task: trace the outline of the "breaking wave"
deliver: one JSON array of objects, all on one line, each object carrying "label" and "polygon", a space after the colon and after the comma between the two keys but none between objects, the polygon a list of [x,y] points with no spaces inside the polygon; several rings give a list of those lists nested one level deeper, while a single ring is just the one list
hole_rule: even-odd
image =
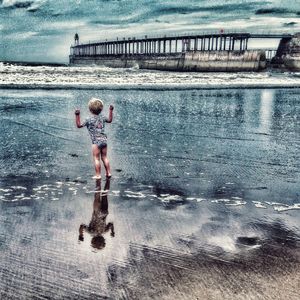
[{"label": "breaking wave", "polygon": [[177,89],[181,90],[202,88],[206,89],[223,88],[235,88],[246,87],[250,88],[263,87],[300,87],[300,81],[299,73],[273,73],[269,72],[255,73],[206,73],[184,72],[173,72],[149,70],[141,70],[135,67],[129,69],[94,66],[75,67],[61,66],[35,66],[13,65],[0,63],[0,82],[0,87],[5,88],[20,88],[25,89],[29,88],[52,89],[139,89],[160,90],[169,89],[173,90]]}]

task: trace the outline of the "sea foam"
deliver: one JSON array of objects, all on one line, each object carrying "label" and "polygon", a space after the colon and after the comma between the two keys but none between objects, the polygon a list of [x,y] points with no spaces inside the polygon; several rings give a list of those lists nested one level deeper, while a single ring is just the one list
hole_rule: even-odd
[{"label": "sea foam", "polygon": [[277,73],[267,72],[255,73],[251,72],[247,73],[209,73],[187,72],[174,72],[147,70],[115,68],[111,68],[96,66],[71,67],[37,66],[28,66],[12,65],[0,63],[0,82],[0,87],[5,88],[12,88],[67,89],[138,89],[161,90],[190,89],[203,88],[207,89],[218,88],[234,88],[245,87],[252,88],[259,87],[263,88],[288,87],[300,87],[300,77],[292,73]]}]

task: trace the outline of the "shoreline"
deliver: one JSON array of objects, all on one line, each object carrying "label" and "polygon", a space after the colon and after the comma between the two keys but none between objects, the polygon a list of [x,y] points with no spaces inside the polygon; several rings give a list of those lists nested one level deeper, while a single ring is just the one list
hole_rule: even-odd
[{"label": "shoreline", "polygon": [[19,66],[36,67],[44,66],[49,67],[68,67],[69,65],[68,63],[52,62],[42,62],[36,61],[38,62],[32,61],[0,61],[0,63],[2,63],[7,66],[11,65],[12,66]]},{"label": "shoreline", "polygon": [[239,89],[246,88],[250,89],[285,88],[300,88],[300,73],[284,73],[270,72],[256,73],[252,72],[232,73],[173,72],[133,69],[116,69],[104,67],[77,67],[21,66],[0,65],[0,74],[2,75],[0,81],[0,89],[40,89],[51,90],[55,89],[64,90],[74,90],[78,89],[95,90],[175,90],[212,89]]},{"label": "shoreline", "polygon": [[53,90],[159,90],[157,91],[166,90],[195,90],[199,89],[208,90],[216,89],[220,90],[237,89],[247,88],[248,89],[281,89],[279,88],[295,89],[300,88],[300,82],[296,85],[293,83],[282,84],[276,83],[272,84],[268,83],[242,84],[232,84],[228,85],[216,84],[209,85],[205,84],[142,84],[105,84],[107,83],[99,84],[67,84],[63,85],[55,84],[0,84],[0,89],[18,89],[22,90],[30,89]]}]

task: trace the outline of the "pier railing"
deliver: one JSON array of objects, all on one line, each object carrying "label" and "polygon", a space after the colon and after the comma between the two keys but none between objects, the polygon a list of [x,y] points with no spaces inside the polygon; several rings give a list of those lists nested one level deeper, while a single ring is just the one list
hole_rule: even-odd
[{"label": "pier railing", "polygon": [[[70,56],[80,56],[98,57],[105,56],[113,56],[150,55],[174,55],[191,51],[244,51],[248,49],[248,42],[250,38],[260,39],[277,38],[292,38],[292,35],[288,34],[261,34],[239,33],[220,33],[216,34],[188,35],[176,36],[150,37],[146,36],[143,38],[129,38],[117,39],[113,41],[109,41],[95,42],[83,44],[79,44],[77,39],[76,45],[71,46]],[[273,52],[266,52],[267,57],[272,56]]]},{"label": "pier railing", "polygon": [[71,47],[71,55],[81,56],[122,55],[128,55],[147,54],[145,55],[158,54],[162,55],[165,54],[180,53],[188,51],[216,51],[227,50],[232,51],[237,50],[241,51],[246,50],[249,38],[249,34],[216,34],[214,35],[186,36],[170,37],[164,37],[148,38],[147,36],[141,39],[131,38],[120,40],[99,42],[75,45]]}]

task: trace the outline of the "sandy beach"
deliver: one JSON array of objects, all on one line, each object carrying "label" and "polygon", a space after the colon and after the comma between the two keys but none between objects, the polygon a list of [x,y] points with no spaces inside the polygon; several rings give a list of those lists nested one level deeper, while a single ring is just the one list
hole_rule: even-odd
[{"label": "sandy beach", "polygon": [[[177,89],[171,90],[172,82],[163,90],[148,89],[145,85],[143,90],[99,89],[99,82],[95,79],[97,90],[81,89],[44,89],[32,88],[31,84],[49,84],[39,75],[26,79],[29,74],[39,74],[39,70],[29,71],[25,67],[16,81],[17,72],[2,65],[2,86],[0,100],[1,123],[0,154],[0,250],[0,299],[273,299],[298,299],[300,280],[300,246],[299,242],[300,176],[299,154],[300,142],[300,100],[299,77],[288,75],[248,74],[246,79],[234,74],[178,74],[172,80]],[[88,116],[87,102],[93,95],[105,101],[104,115],[108,113],[109,104],[115,105],[115,117],[113,123],[107,125],[110,158],[113,174],[109,184],[104,177],[99,184],[94,181],[89,137],[86,129],[75,129],[74,109],[81,108],[83,119]],[[180,89],[192,75],[198,85],[225,84],[230,76],[237,76],[233,83],[248,82],[239,88],[213,89]],[[126,70],[128,84],[148,83],[150,77],[162,85],[160,73]],[[251,82],[263,82],[263,77],[267,84],[270,78],[279,85],[284,81],[297,88],[251,88]],[[81,81],[92,86],[96,72],[87,75],[89,68],[84,68]],[[105,81],[115,83],[117,73],[112,69],[97,78],[106,77]],[[76,68],[71,68],[74,76],[62,75],[66,82],[76,84]],[[57,85],[63,83],[54,67],[52,81]],[[92,230],[91,221],[98,223],[98,230]],[[23,85],[14,90],[11,83]],[[89,228],[81,232],[81,224]]]}]

